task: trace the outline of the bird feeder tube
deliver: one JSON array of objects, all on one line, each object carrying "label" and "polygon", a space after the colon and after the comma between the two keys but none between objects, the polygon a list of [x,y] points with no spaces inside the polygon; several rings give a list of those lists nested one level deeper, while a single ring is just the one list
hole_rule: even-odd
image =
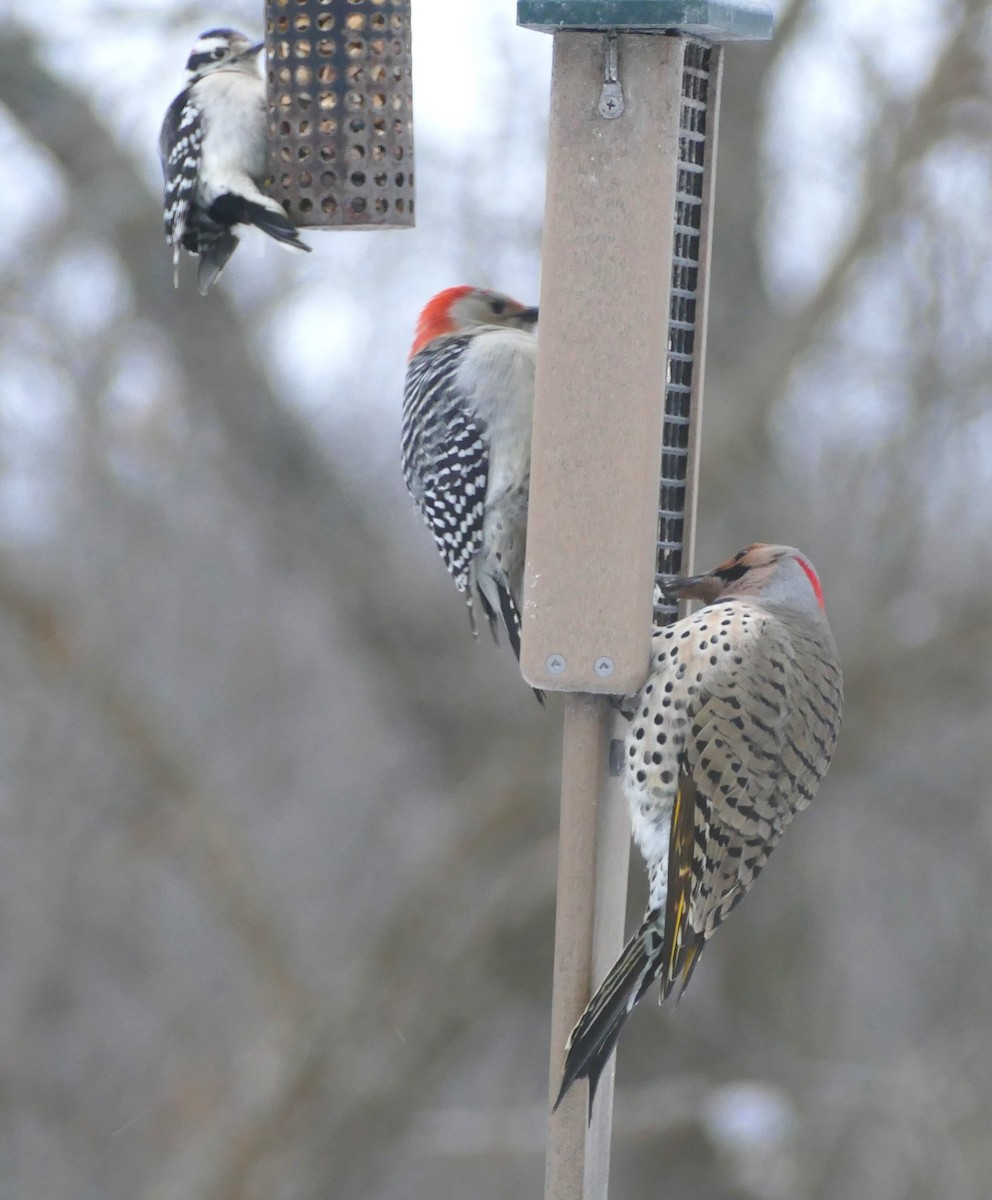
[{"label": "bird feeder tube", "polygon": [[[691,573],[696,521],[696,496],[699,463],[698,442],[701,421],[707,323],[709,260],[711,244],[712,193],[715,177],[722,57],[720,49],[697,39],[686,40],[683,64],[678,147],[678,167],[674,221],[661,468],[659,485],[656,583],[661,584],[680,574]],[[654,623],[667,624],[678,617],[677,601],[667,599],[655,588]]]},{"label": "bird feeder tube", "polygon": [[265,15],[269,133],[269,194],[283,204],[293,221],[305,228],[372,229],[411,228],[415,221],[410,0],[266,0]]},{"label": "bird feeder tube", "polygon": [[[608,696],[637,692],[648,675],[653,624],[675,617],[664,604],[652,610],[656,579],[690,570],[703,373],[711,207],[723,39],[770,36],[771,14],[756,3],[655,0],[518,0],[518,24],[555,33],[538,350],[520,669],[533,686],[566,692],[551,1052],[551,1096],[557,1095],[567,1035],[622,945],[629,841],[626,805],[620,792],[619,717]],[[585,1088],[572,1088],[549,1121],[545,1200],[606,1200],[614,1070],[612,1062],[600,1080],[591,1124],[587,1126]]]}]

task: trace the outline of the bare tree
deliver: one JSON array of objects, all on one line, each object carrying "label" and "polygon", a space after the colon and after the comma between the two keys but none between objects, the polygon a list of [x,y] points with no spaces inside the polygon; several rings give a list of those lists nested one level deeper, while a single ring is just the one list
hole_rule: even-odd
[{"label": "bare tree", "polygon": [[[352,316],[354,354],[326,365],[334,425],[298,398],[271,351],[271,327],[342,283],[279,261],[200,298],[175,292],[142,154],[104,125],[92,96],[50,63],[48,33],[13,25],[0,40],[0,97],[25,175],[44,180],[46,204],[22,205],[0,247],[3,458],[0,465],[0,775],[4,953],[0,982],[4,1186],[11,1196],[167,1200],[502,1197],[539,1193],[542,1166],[558,757],[556,709],[541,713],[504,652],[469,637],[461,605],[403,494],[398,472],[398,383],[423,263],[443,255],[453,278],[536,262],[539,228],[528,190],[542,151],[545,80],[532,78],[509,31],[489,43],[492,68],[526,105],[497,106],[469,164],[447,151],[442,129],[418,130],[421,186],[439,210],[415,236],[314,253],[313,271],[364,253]],[[721,133],[699,559],[713,562],[755,538],[801,544],[818,563],[844,659],[849,703],[839,756],[815,805],[701,967],[683,1004],[634,1019],[621,1052],[614,1182],[618,1196],[977,1198],[987,1191],[989,945],[981,921],[990,901],[988,501],[989,270],[992,247],[987,3],[946,4],[910,75],[884,60],[885,40],[840,23],[829,0],[796,0],[771,44],[728,51]],[[818,54],[857,115],[838,192],[839,232],[801,295],[781,289],[774,213],[813,194],[799,170],[819,137],[773,107]],[[493,187],[494,159],[529,164],[518,191]],[[129,30],[156,36],[159,18],[128,13]],[[486,18],[506,30],[506,5]]]}]

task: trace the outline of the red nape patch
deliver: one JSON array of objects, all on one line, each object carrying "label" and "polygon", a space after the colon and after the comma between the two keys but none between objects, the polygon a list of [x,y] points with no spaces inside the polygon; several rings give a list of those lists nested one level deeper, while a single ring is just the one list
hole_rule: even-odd
[{"label": "red nape patch", "polygon": [[436,337],[454,331],[454,325],[451,319],[450,310],[452,304],[474,290],[471,286],[463,285],[446,289],[435,295],[424,307],[419,317],[414,340],[410,353],[411,358]]},{"label": "red nape patch", "polygon": [[809,563],[801,557],[797,557],[797,561],[807,576],[812,586],[820,608],[825,608],[824,597],[822,587],[819,579],[815,571]]}]

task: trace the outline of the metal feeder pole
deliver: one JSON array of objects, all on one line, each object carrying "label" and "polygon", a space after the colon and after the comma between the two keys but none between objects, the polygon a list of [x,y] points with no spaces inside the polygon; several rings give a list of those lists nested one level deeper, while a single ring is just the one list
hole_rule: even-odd
[{"label": "metal feeder pole", "polygon": [[391,229],[414,226],[414,177],[410,0],[266,0],[265,17],[269,130],[269,194],[282,203],[294,221],[305,228]]},{"label": "metal feeder pole", "polygon": [[[629,839],[626,809],[619,787],[623,753],[609,696],[637,692],[648,674],[655,578],[691,569],[699,415],[701,407],[712,188],[722,40],[770,37],[771,12],[749,0],[518,0],[518,25],[555,34],[521,663],[522,674],[533,686],[566,692],[550,1080],[551,1098],[558,1093],[566,1037],[622,946]],[[575,1086],[549,1121],[545,1200],[606,1200],[613,1093],[612,1065],[599,1082],[592,1126],[586,1127],[586,1086]],[[659,603],[654,620],[671,621],[675,610]]]}]

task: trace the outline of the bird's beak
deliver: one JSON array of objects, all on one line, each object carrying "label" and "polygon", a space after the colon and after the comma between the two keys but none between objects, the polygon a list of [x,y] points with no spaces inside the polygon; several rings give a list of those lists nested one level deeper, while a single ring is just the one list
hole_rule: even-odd
[{"label": "bird's beak", "polygon": [[539,310],[537,306],[524,308],[517,313],[516,317],[522,326],[529,327],[537,323],[539,315]]},{"label": "bird's beak", "polygon": [[726,583],[713,572],[694,576],[676,578],[660,585],[661,592],[667,598],[681,599],[680,598],[701,600],[707,603],[712,603],[722,591]]},{"label": "bird's beak", "polygon": [[263,41],[248,47],[238,58],[247,59],[258,56],[265,47],[265,42]]}]

